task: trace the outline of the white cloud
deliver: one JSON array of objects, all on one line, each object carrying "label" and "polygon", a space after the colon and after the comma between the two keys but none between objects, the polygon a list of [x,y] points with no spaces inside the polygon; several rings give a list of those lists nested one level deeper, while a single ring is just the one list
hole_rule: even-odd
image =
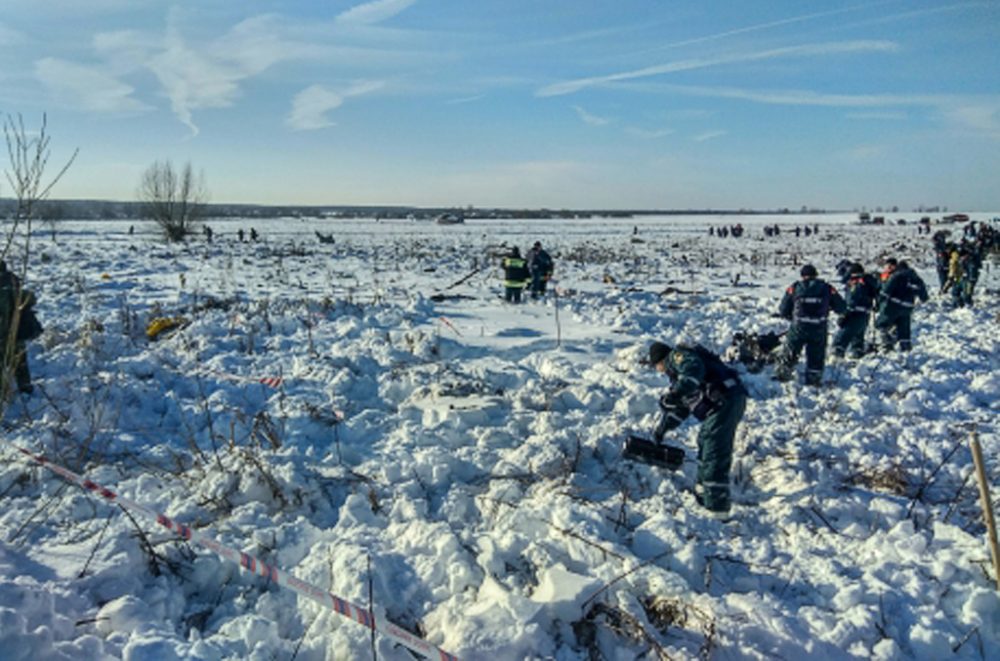
[{"label": "white cloud", "polygon": [[[198,131],[194,114],[200,109],[229,107],[237,102],[247,81],[284,62],[296,60],[311,60],[326,65],[348,62],[354,71],[361,62],[365,68],[381,68],[415,62],[421,53],[387,50],[380,41],[378,48],[356,47],[339,43],[335,46],[330,43],[330,24],[302,24],[271,14],[253,16],[238,23],[216,38],[192,37],[182,34],[179,24],[182,12],[175,8],[168,15],[165,34],[131,31],[101,33],[94,38],[94,48],[110,69],[121,75],[145,69],[155,75],[176,117],[196,135]],[[411,2],[368,3],[349,10],[359,24],[404,10]],[[301,126],[328,125],[322,111],[311,113],[304,110],[293,117],[302,117]],[[313,108],[332,103],[331,99],[316,92],[303,98]],[[400,41],[407,33],[381,33],[391,41]],[[352,29],[355,39],[361,33]],[[367,40],[374,37],[362,35]]]},{"label": "white cloud", "polygon": [[308,47],[283,40],[279,35],[275,16],[264,15],[248,19],[236,25],[218,40],[200,48],[188,45],[171,19],[161,48],[146,60],[145,65],[158,78],[176,116],[197,135],[198,129],[193,119],[193,111],[204,108],[219,108],[231,106],[241,94],[241,85],[245,80],[261,73],[282,61],[304,56],[311,51]]},{"label": "white cloud", "polygon": [[971,102],[957,103],[943,107],[942,112],[945,119],[956,128],[987,137],[993,140],[1000,140],[1000,101],[994,100],[990,103],[985,101],[979,103]]},{"label": "white cloud", "polygon": [[658,139],[674,133],[674,129],[660,129],[650,130],[633,127],[629,127],[625,129],[626,133],[642,139]]},{"label": "white cloud", "polygon": [[192,130],[192,135],[198,134],[198,128],[193,121],[193,109],[229,106],[239,93],[238,82],[246,76],[238,70],[224,66],[187,46],[177,31],[171,28],[168,32],[165,49],[151,58],[147,63],[148,68],[156,75],[170,101],[172,109],[179,119]]},{"label": "white cloud", "polygon": [[242,21],[231,28],[226,34],[210,45],[207,51],[214,59],[231,64],[240,75],[247,77],[259,74],[280,62],[322,55],[321,50],[309,43],[300,41],[290,36],[287,28],[276,15],[260,15]]},{"label": "white cloud", "polygon": [[381,22],[401,13],[416,2],[416,0],[375,0],[352,7],[336,17],[338,24],[358,24],[367,25]]},{"label": "white cloud", "polygon": [[95,51],[113,71],[120,74],[127,73],[142,68],[148,59],[160,43],[160,39],[138,31],[124,30],[120,31],[97,33],[93,39],[93,46]]},{"label": "white cloud", "polygon": [[609,124],[612,120],[589,113],[580,106],[574,105],[572,107],[583,122],[591,126],[601,126]]},{"label": "white cloud", "polygon": [[899,47],[892,41],[851,41],[801,45],[711,58],[700,58],[677,61],[609,75],[582,78],[549,85],[538,90],[535,95],[543,97],[563,95],[577,92],[588,87],[666,74],[731,64],[735,64],[779,58],[817,56],[865,52],[895,52]]},{"label": "white cloud", "polygon": [[713,131],[709,131],[693,136],[691,140],[698,142],[702,142],[718,138],[723,136],[727,134],[728,132],[724,130],[715,130]]},{"label": "white cloud", "polygon": [[941,98],[928,95],[860,95],[821,93],[808,90],[750,90],[741,88],[670,85],[661,85],[658,89],[675,93],[698,96],[744,100],[764,104],[839,107],[883,107],[907,105],[925,105],[940,102]]},{"label": "white cloud", "polygon": [[295,130],[314,130],[336,125],[325,115],[330,111],[340,107],[347,98],[367,94],[383,87],[384,83],[380,81],[364,81],[356,84],[341,92],[332,91],[320,85],[312,85],[295,96],[292,103],[292,110],[286,120],[286,124]]},{"label": "white cloud", "polygon": [[58,97],[69,99],[90,111],[120,113],[138,113],[152,108],[132,97],[135,89],[97,68],[89,67],[53,58],[45,58],[35,62],[35,76]]},{"label": "white cloud", "polygon": [[884,145],[867,144],[853,147],[840,152],[840,156],[846,160],[863,162],[876,161],[883,161],[889,153]]},{"label": "white cloud", "polygon": [[758,103],[783,105],[858,108],[885,108],[885,111],[858,112],[846,114],[847,118],[889,121],[903,121],[909,118],[908,113],[888,109],[909,107],[927,109],[953,129],[978,135],[994,140],[1000,140],[1000,95],[905,94],[889,95],[861,95],[822,93],[805,90],[750,90],[738,88],[647,84],[638,86],[648,90],[707,97],[738,99]]},{"label": "white cloud", "polygon": [[449,105],[456,105],[474,102],[482,99],[486,98],[487,94],[480,94],[476,95],[452,99],[445,102]]},{"label": "white cloud", "polygon": [[885,112],[860,112],[846,113],[844,117],[854,120],[894,121],[902,121],[908,119],[908,114],[901,112],[893,112],[887,111]]}]

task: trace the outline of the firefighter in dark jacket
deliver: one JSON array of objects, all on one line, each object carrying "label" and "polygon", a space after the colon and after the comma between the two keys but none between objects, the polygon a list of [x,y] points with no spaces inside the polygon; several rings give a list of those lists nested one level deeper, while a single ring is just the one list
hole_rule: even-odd
[{"label": "firefighter in dark jacket", "polygon": [[878,301],[879,287],[878,282],[873,274],[866,274],[861,264],[855,263],[848,268],[848,279],[846,284],[845,295],[847,311],[838,317],[838,330],[835,335],[833,343],[833,354],[838,357],[843,357],[849,348],[853,358],[861,358],[865,352],[864,338],[868,327],[870,314]]},{"label": "firefighter in dark jacket", "polygon": [[502,264],[504,271],[505,301],[515,303],[520,303],[523,290],[527,284],[529,277],[529,271],[525,260],[521,257],[519,248],[515,246],[512,249],[510,254],[504,258]]},{"label": "firefighter in dark jacket", "polygon": [[736,428],[744,413],[747,393],[736,372],[724,364],[719,357],[699,345],[691,346],[680,345],[672,349],[666,344],[655,342],[649,348],[649,362],[658,372],[667,374],[672,382],[669,391],[660,398],[661,417],[653,438],[660,443],[666,432],[677,427],[690,415],[694,415],[702,424],[698,434],[698,465],[696,495],[698,502],[717,518],[726,518],[731,507],[729,479]]},{"label": "firefighter in dark jacket", "polygon": [[899,351],[908,351],[912,348],[911,331],[911,318],[916,299],[925,302],[929,299],[924,281],[909,266],[906,261],[899,261],[897,267],[883,283],[880,291],[879,308],[875,324],[880,334],[881,346],[884,351],[890,351],[898,345]]},{"label": "firefighter in dark jacket", "polygon": [[27,351],[25,341],[18,336],[23,313],[33,302],[34,296],[29,292],[22,290],[20,279],[12,272],[8,270],[5,261],[0,258],[0,399],[6,399],[12,390],[11,385],[7,380],[12,369],[18,391],[26,393],[32,392],[31,377],[27,359]]},{"label": "firefighter in dark jacket", "polygon": [[785,337],[785,343],[774,376],[781,381],[791,380],[802,349],[806,350],[806,367],[805,384],[810,385],[820,385],[824,369],[828,336],[827,318],[830,310],[843,315],[846,311],[846,304],[835,288],[817,277],[818,273],[813,265],[805,264],[800,271],[801,280],[788,287],[779,306],[779,315],[793,323]]},{"label": "firefighter in dark jacket", "polygon": [[532,299],[536,299],[540,296],[545,296],[547,282],[550,280],[554,270],[554,264],[551,256],[543,248],[540,241],[536,241],[527,256],[527,261],[529,270],[531,277],[531,295]]}]

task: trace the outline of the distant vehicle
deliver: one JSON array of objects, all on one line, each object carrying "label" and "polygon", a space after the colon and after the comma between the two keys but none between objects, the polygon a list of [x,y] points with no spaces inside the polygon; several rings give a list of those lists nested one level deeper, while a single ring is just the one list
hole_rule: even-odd
[{"label": "distant vehicle", "polygon": [[871,215],[867,212],[861,212],[858,217],[860,223],[865,224],[869,223],[871,220]]},{"label": "distant vehicle", "polygon": [[963,223],[969,221],[969,215],[960,213],[956,213],[942,217],[944,222],[953,223]]},{"label": "distant vehicle", "polygon": [[879,225],[883,225],[885,224],[885,220],[884,216],[875,216],[872,220],[872,224]]},{"label": "distant vehicle", "polygon": [[462,224],[466,221],[462,215],[454,213],[444,213],[437,217],[436,223],[440,225],[447,225]]}]

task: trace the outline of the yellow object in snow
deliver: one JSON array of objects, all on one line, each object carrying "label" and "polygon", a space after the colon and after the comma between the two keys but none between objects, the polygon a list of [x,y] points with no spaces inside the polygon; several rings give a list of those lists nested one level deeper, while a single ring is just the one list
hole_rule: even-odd
[{"label": "yellow object in snow", "polygon": [[180,316],[176,317],[160,317],[152,319],[147,326],[146,331],[147,338],[151,340],[157,339],[162,333],[179,327],[189,322],[186,318]]},{"label": "yellow object in snow", "polygon": [[101,279],[107,281],[111,280],[111,276],[107,273],[106,272],[101,274]]}]

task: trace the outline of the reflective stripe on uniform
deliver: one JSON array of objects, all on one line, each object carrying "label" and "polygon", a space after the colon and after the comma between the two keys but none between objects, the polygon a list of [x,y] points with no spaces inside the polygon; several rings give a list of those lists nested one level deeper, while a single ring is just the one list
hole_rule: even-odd
[{"label": "reflective stripe on uniform", "polygon": [[909,302],[899,299],[895,297],[889,297],[889,301],[890,301],[899,305],[910,308],[914,307],[914,302]]},{"label": "reflective stripe on uniform", "polygon": [[823,324],[827,323],[827,318],[810,318],[800,317],[795,319],[795,321],[800,323],[819,324]]}]

